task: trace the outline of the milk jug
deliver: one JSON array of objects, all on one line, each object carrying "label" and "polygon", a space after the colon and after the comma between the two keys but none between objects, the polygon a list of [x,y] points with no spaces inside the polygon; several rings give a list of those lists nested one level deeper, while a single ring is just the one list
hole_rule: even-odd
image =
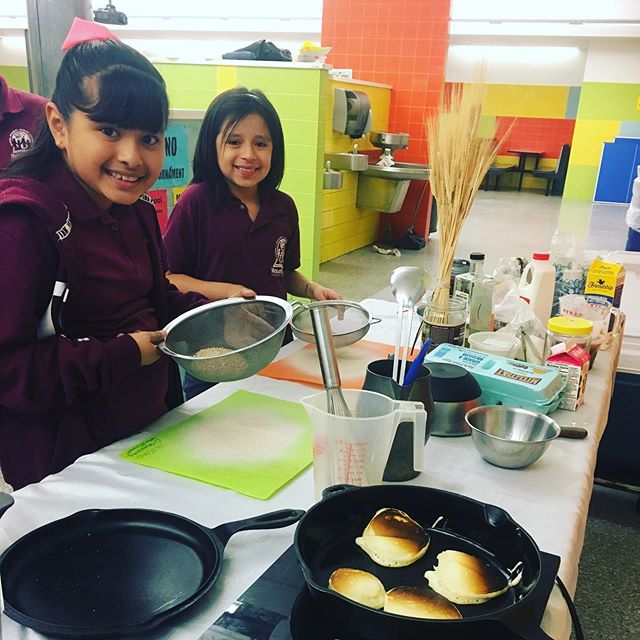
[{"label": "milk jug", "polygon": [[551,315],[555,285],[556,271],[550,260],[550,254],[546,252],[535,252],[531,261],[523,270],[518,289],[519,295],[528,301],[533,311],[545,328]]}]

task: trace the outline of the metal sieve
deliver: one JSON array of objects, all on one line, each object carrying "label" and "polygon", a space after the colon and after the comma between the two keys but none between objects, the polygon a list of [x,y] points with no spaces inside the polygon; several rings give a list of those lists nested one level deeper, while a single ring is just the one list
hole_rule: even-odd
[{"label": "metal sieve", "polygon": [[315,339],[310,310],[312,308],[321,308],[326,309],[328,315],[330,328],[335,348],[351,345],[364,337],[367,333],[371,324],[379,323],[381,318],[372,318],[368,310],[356,302],[337,300],[305,303],[295,303],[291,320],[292,331],[295,337],[308,343],[315,344]]},{"label": "metal sieve", "polygon": [[252,299],[233,298],[208,303],[185,313],[172,321],[164,329],[167,338],[157,346],[177,362],[183,369],[195,377],[208,382],[226,382],[247,378],[261,370],[274,359],[282,345],[287,325],[291,318],[292,308],[285,300],[269,296],[258,296]]}]

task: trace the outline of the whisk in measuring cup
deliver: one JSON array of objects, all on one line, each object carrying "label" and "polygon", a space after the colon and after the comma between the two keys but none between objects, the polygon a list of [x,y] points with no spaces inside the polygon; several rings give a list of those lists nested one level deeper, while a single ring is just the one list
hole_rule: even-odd
[{"label": "whisk in measuring cup", "polygon": [[312,302],[308,307],[311,317],[323,381],[326,390],[327,406],[327,412],[334,415],[345,417],[352,417],[352,414],[346,402],[341,389],[341,383],[332,335],[326,306],[315,306]]}]

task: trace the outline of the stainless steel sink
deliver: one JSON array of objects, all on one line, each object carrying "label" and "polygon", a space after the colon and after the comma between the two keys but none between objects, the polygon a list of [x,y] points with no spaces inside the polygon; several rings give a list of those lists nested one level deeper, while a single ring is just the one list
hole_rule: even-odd
[{"label": "stainless steel sink", "polygon": [[325,153],[325,162],[330,161],[332,169],[338,170],[359,171],[365,171],[368,167],[368,159],[367,155],[363,154],[348,152]]},{"label": "stainless steel sink", "polygon": [[416,163],[395,162],[393,166],[387,167],[375,164],[370,164],[363,175],[372,177],[383,178],[393,180],[428,180],[429,176],[429,169],[428,165]]}]

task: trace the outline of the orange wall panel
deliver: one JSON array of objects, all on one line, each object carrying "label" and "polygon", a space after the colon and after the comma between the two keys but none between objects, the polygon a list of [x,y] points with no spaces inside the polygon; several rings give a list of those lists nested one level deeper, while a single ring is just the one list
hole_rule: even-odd
[{"label": "orange wall panel", "polygon": [[[425,124],[426,116],[437,108],[444,83],[446,59],[449,39],[448,33],[450,0],[323,0],[322,45],[333,47],[327,61],[336,68],[349,68],[353,70],[353,78],[392,85],[389,132],[407,132],[410,136],[409,149],[396,151],[395,156],[398,161],[428,163],[428,155]],[[401,211],[391,216],[395,238],[402,236],[415,212],[421,190],[411,188]],[[417,232],[426,236],[431,197],[423,197],[415,224]]]}]

